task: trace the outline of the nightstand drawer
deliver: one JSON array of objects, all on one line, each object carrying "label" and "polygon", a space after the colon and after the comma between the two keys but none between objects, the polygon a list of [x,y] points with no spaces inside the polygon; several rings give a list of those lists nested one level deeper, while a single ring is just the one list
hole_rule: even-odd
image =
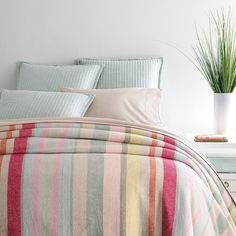
[{"label": "nightstand drawer", "polygon": [[236,158],[228,157],[224,157],[220,158],[218,157],[216,158],[212,157],[208,157],[209,162],[210,161],[217,171],[218,172],[236,172]]},{"label": "nightstand drawer", "polygon": [[233,173],[228,173],[230,174],[224,173],[219,173],[219,175],[224,183],[226,187],[227,187],[230,192],[236,192],[236,172],[235,174]]}]

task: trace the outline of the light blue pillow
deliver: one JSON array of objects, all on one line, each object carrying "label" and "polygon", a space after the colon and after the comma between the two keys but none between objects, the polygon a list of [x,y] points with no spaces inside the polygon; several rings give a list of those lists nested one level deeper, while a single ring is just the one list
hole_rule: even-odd
[{"label": "light blue pillow", "polygon": [[101,89],[122,88],[128,88],[133,87],[140,88],[160,88],[160,77],[163,60],[162,58],[149,58],[127,59],[92,59],[87,58],[83,59],[77,59],[77,64],[86,65],[103,65],[104,69],[99,80],[97,88]]},{"label": "light blue pillow", "polygon": [[68,87],[88,89],[96,88],[99,78],[104,67],[100,65],[69,65],[61,66],[41,65],[33,64],[22,62],[17,62],[17,89],[20,90],[48,91],[60,91],[60,88],[64,87]]},{"label": "light blue pillow", "polygon": [[88,108],[93,100],[95,95],[91,94],[70,93],[54,92],[25,91],[15,90],[1,90],[0,107],[0,120],[15,119],[27,118],[48,117],[83,117]]}]

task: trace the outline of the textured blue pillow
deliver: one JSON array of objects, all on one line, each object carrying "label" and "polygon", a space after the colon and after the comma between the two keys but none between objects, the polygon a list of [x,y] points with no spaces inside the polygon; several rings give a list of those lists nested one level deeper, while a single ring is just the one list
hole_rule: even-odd
[{"label": "textured blue pillow", "polygon": [[48,117],[83,117],[88,108],[93,100],[95,95],[91,94],[89,95],[85,94],[73,93],[51,92],[28,91],[12,90],[1,90],[0,107],[0,120],[15,119],[27,118]]},{"label": "textured blue pillow", "polygon": [[82,88],[87,89],[96,88],[99,78],[104,67],[100,65],[71,65],[61,66],[41,65],[31,64],[23,62],[17,62],[17,89],[20,90],[48,91],[60,91],[60,87],[65,87]]},{"label": "textured blue pillow", "polygon": [[104,69],[99,80],[97,88],[103,89],[120,88],[128,88],[132,87],[141,88],[160,88],[160,77],[162,65],[163,61],[162,58],[149,58],[127,59],[88,59],[77,59],[77,64],[86,65],[103,65]]}]

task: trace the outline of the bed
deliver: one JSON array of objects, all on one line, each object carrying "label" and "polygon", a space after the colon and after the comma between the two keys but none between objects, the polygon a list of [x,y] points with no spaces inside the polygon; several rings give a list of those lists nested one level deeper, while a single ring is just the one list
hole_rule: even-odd
[{"label": "bed", "polygon": [[[1,235],[66,235],[105,235],[109,236],[124,235],[130,236],[141,235],[189,236],[194,235],[236,235],[236,206],[232,198],[212,166],[191,142],[180,134],[162,126],[159,119],[159,114],[153,113],[149,105],[154,106],[159,100],[160,93],[155,90],[138,88],[125,90],[121,88],[92,93],[92,86],[103,86],[101,80],[99,85],[92,85],[89,91],[82,93],[77,90],[63,88],[61,92],[49,92],[23,91],[2,91],[0,105],[5,109],[3,115],[0,110],[0,118],[4,117],[0,122],[0,229]],[[105,100],[112,100],[113,107],[118,108],[118,102],[122,100],[122,112],[113,109],[111,117],[107,114],[102,117],[96,117],[110,110],[105,106],[99,105],[100,109],[94,104],[99,104]],[[123,112],[129,120],[114,119]],[[45,106],[47,111],[47,118],[31,116],[45,113]],[[23,100],[27,105],[23,113],[24,106],[18,109]],[[19,118],[23,114],[31,117]],[[111,99],[104,99],[105,94]],[[13,114],[16,119],[9,119]],[[146,110],[142,115],[143,106]],[[152,100],[148,100],[151,93]],[[139,95],[144,99],[137,99]],[[58,100],[60,105],[57,110]],[[97,74],[101,71],[97,68]],[[154,98],[155,104],[151,103]]]}]

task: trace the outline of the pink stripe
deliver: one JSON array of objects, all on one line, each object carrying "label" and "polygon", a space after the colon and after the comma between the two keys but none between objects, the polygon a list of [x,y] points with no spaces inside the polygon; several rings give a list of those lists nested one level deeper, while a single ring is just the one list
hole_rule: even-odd
[{"label": "pink stripe", "polygon": [[[60,168],[61,164],[60,159],[60,154],[59,154],[55,156],[53,165],[55,169],[54,170],[52,191],[53,195],[53,199],[52,218],[52,231],[54,235],[59,235],[59,224],[60,219],[59,210],[59,205],[60,179]],[[59,150],[64,147],[65,139],[61,138],[58,143],[56,150]],[[66,134],[68,130],[67,128],[62,128],[60,132],[62,136]]]},{"label": "pink stripe", "polygon": [[227,236],[232,235],[236,232],[235,231],[233,232],[232,228],[230,226],[226,229],[225,230],[222,234],[221,232],[221,236]]},{"label": "pink stripe", "polygon": [[[194,197],[196,198],[197,196],[196,192],[194,188],[193,178],[192,173],[187,172],[186,174],[181,176],[187,180],[187,181],[185,184],[185,188],[188,193],[185,194],[188,194],[187,198],[185,199],[185,203],[183,203],[187,205],[183,208],[185,219],[183,223],[183,235],[193,235],[193,230],[195,223],[193,217],[194,219],[193,212],[192,213],[193,209],[192,207],[192,211],[189,211],[189,207],[194,204],[191,202]],[[179,169],[178,172],[179,172],[183,169]],[[199,199],[197,200],[201,202],[201,199]],[[194,195],[196,196],[191,196]],[[180,184],[182,184],[181,182]],[[201,207],[201,204],[200,205]]]},{"label": "pink stripe", "polygon": [[48,137],[50,132],[50,128],[52,124],[50,123],[44,123],[44,126],[40,129],[42,129],[41,133],[42,131],[42,136],[47,137]]},{"label": "pink stripe", "polygon": [[[33,225],[32,224],[33,235],[38,236],[36,235],[41,235],[41,231],[40,226],[38,223],[40,222],[39,219],[40,206],[39,192],[40,190],[40,180],[39,167],[41,154],[37,154],[35,158],[34,170],[34,174],[32,182],[32,193],[34,197],[32,199],[32,205],[33,219],[34,219],[32,223]],[[40,152],[41,151],[45,149],[44,148],[45,144],[44,139],[40,139],[39,143],[38,143]]]},{"label": "pink stripe", "polygon": [[38,223],[40,222],[39,217],[40,207],[39,190],[40,186],[39,179],[39,168],[40,158],[41,154],[39,154],[35,157],[34,172],[32,183],[32,196],[33,194],[32,203],[32,210],[33,218],[32,225],[33,235],[38,236],[36,235],[40,235],[40,230],[39,225]]},{"label": "pink stripe", "polygon": [[53,191],[53,200],[52,217],[52,231],[54,235],[59,235],[59,193],[60,175],[60,155],[57,155],[54,160],[54,164],[55,170],[53,178],[53,187],[52,185]]},{"label": "pink stripe", "polygon": [[110,126],[110,131],[114,131],[118,132],[125,133],[125,129],[127,128],[124,127],[114,126]]},{"label": "pink stripe", "polygon": [[164,136],[164,141],[166,144],[165,145],[171,144],[171,145],[175,146],[175,140],[172,138],[168,136]]},{"label": "pink stripe", "polygon": [[[171,236],[173,233],[173,226],[175,214],[176,190],[176,168],[175,164],[173,160],[167,160],[170,159],[174,159],[174,155],[175,155],[174,151],[170,152],[165,150],[166,146],[164,145],[162,156],[163,156],[164,177],[163,184],[162,206],[162,235],[165,236]],[[164,141],[165,141],[171,142],[173,146],[175,144],[174,140],[166,137],[165,136]],[[169,159],[164,159],[167,158]]]},{"label": "pink stripe", "polygon": [[44,137],[48,137],[49,135],[50,129],[48,128],[43,128],[42,130],[42,134]]},{"label": "pink stripe", "polygon": [[114,132],[109,132],[109,138],[108,140],[110,141],[114,141],[118,143],[119,142],[123,142],[125,141],[126,133],[117,132],[113,131]]},{"label": "pink stripe", "polygon": [[223,198],[225,203],[227,207],[229,207],[232,201],[230,195],[229,197],[229,193],[224,189],[222,193],[221,194],[222,198]]},{"label": "pink stripe", "polygon": [[[198,196],[197,200],[198,204],[199,207],[196,210],[196,212],[193,212],[192,215],[192,220],[191,220],[193,224],[194,226],[196,221],[197,223],[197,221],[200,217],[204,208],[200,207],[205,205],[205,200],[202,190],[199,190],[193,189],[194,184],[192,180],[193,180],[193,177],[191,176],[189,176],[189,185],[188,187],[190,188],[189,192],[194,194],[195,191],[198,191]],[[191,196],[191,198],[197,197],[195,196]]]},{"label": "pink stripe", "polygon": [[62,137],[68,137],[68,133],[69,129],[68,130],[69,124],[70,123],[67,123],[63,126],[64,127],[60,129],[61,138]]},{"label": "pink stripe", "polygon": [[174,139],[170,137],[164,136],[164,144],[162,153],[162,157],[165,158],[170,159],[174,159],[175,155],[175,141]]},{"label": "pink stripe", "polygon": [[120,156],[114,155],[105,155],[104,160],[104,178],[103,185],[104,183],[103,192],[103,230],[104,236],[116,235],[120,235],[120,175],[121,161]]},{"label": "pink stripe", "polygon": [[122,153],[122,145],[121,143],[117,143],[113,142],[115,143],[110,142],[106,142],[106,153],[120,153],[118,154]]}]

